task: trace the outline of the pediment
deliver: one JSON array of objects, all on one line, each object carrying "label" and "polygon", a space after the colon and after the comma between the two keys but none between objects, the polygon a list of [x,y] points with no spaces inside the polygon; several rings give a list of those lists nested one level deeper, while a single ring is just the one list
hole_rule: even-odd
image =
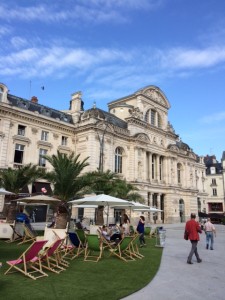
[{"label": "pediment", "polygon": [[146,134],[143,133],[139,133],[135,135],[136,140],[138,140],[143,142],[150,143],[150,139],[149,138]]},{"label": "pediment", "polygon": [[170,108],[170,104],[163,92],[157,87],[155,86],[149,86],[138,91],[136,92],[141,94],[146,96],[150,99],[164,106],[168,109]]},{"label": "pediment", "polygon": [[169,144],[168,149],[174,152],[179,152],[179,148],[175,145],[170,145]]}]

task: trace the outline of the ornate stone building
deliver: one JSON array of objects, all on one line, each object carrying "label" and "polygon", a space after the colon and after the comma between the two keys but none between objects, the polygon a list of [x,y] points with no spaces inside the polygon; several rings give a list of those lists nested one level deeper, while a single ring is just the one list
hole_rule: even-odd
[{"label": "ornate stone building", "polygon": [[181,222],[189,218],[190,212],[197,212],[200,206],[204,205],[206,196],[205,187],[205,167],[203,158],[195,154],[189,146],[181,141],[168,120],[169,102],[163,92],[157,86],[148,86],[137,91],[133,94],[108,103],[109,112],[94,107],[83,111],[83,103],[80,92],[72,94],[69,110],[65,111],[58,111],[38,103],[38,99],[34,97],[29,101],[8,93],[8,89],[4,84],[0,84],[0,168],[17,167],[31,162],[45,168],[50,168],[49,164],[39,155],[44,154],[53,155],[58,150],[65,153],[72,151],[81,155],[81,159],[89,157],[89,166],[84,171],[93,171],[98,168],[105,171],[110,170],[118,173],[129,182],[137,186],[140,194],[144,197],[146,204],[160,208],[164,211],[157,214],[157,223]]}]

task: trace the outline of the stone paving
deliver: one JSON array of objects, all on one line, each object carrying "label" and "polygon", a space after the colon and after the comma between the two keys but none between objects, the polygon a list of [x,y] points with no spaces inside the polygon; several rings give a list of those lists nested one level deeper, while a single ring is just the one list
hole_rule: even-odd
[{"label": "stone paving", "polygon": [[216,225],[217,235],[214,242],[214,250],[206,250],[205,243],[205,233],[203,232],[200,236],[200,241],[198,245],[198,250],[199,254],[202,259],[202,263],[197,263],[194,256],[192,266],[186,263],[191,246],[190,241],[185,241],[183,238],[185,223],[170,225],[165,223],[163,227],[166,231],[166,240],[161,263],[159,270],[153,280],[143,289],[123,299],[124,300],[208,300],[216,299],[219,300],[225,300],[225,225]]}]

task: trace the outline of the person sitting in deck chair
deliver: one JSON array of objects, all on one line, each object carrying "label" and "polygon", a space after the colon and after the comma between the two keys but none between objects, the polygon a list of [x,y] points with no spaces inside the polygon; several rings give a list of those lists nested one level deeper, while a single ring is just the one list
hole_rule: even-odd
[{"label": "person sitting in deck chair", "polygon": [[112,231],[108,230],[108,228],[104,225],[101,227],[99,227],[103,236],[104,236],[106,240],[115,242],[118,241],[118,242],[122,239],[122,235],[121,234],[118,230],[116,231]]}]

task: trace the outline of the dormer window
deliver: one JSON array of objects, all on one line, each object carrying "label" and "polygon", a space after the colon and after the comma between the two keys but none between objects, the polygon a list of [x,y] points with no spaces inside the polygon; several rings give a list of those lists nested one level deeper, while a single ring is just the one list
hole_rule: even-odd
[{"label": "dormer window", "polygon": [[216,174],[216,170],[215,167],[210,167],[210,174]]}]

